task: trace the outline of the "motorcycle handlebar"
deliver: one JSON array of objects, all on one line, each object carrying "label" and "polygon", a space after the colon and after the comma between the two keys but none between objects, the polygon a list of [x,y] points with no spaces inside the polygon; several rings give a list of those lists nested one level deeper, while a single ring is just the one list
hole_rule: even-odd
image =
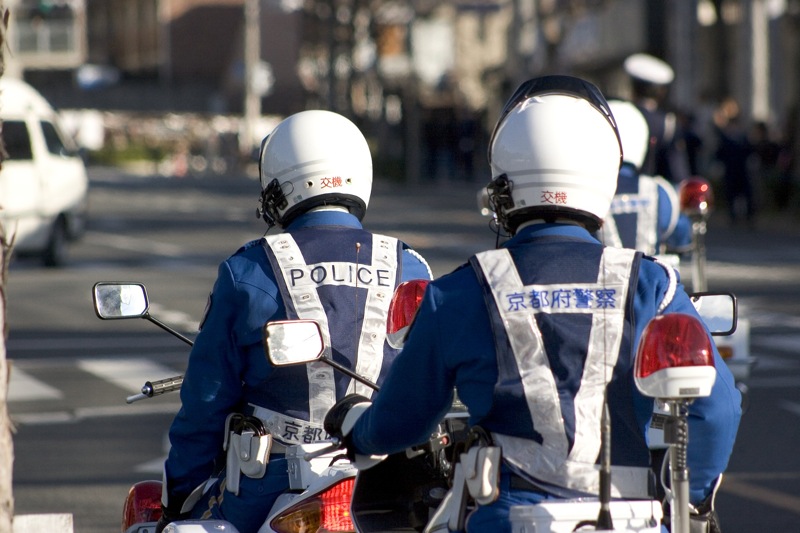
[{"label": "motorcycle handlebar", "polygon": [[183,380],[183,375],[176,376],[156,381],[147,381],[143,386],[140,394],[129,396],[125,401],[130,404],[134,402],[155,396],[179,390],[181,387]]},{"label": "motorcycle handlebar", "polygon": [[303,457],[305,461],[310,461],[315,458],[337,450],[342,449],[342,444],[339,438],[333,437],[329,446],[326,446],[317,450],[305,453]]}]

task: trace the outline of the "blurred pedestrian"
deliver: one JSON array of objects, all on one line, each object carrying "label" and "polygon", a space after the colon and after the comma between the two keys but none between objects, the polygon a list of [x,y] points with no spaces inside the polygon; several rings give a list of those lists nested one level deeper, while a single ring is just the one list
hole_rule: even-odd
[{"label": "blurred pedestrian", "polygon": [[746,222],[751,225],[755,223],[756,205],[749,160],[754,151],[746,131],[740,122],[740,109],[736,100],[730,97],[723,100],[713,114],[713,122],[717,140],[717,146],[713,157],[722,165],[722,186],[730,221],[735,224],[743,217]]},{"label": "blurred pedestrian", "polygon": [[754,172],[759,182],[763,184],[764,190],[770,198],[771,205],[783,211],[788,205],[788,200],[791,194],[791,182],[789,170],[786,164],[789,159],[786,146],[774,137],[767,123],[763,121],[758,121],[752,126],[750,138],[755,156]]},{"label": "blurred pedestrian", "polygon": [[666,109],[666,100],[669,88],[674,79],[674,71],[668,63],[648,54],[639,53],[629,56],[624,62],[624,70],[631,78],[632,100],[646,117],[651,134],[650,147],[642,171],[649,175],[658,175],[675,184],[689,177],[689,164],[679,128],[680,124],[675,113]]}]

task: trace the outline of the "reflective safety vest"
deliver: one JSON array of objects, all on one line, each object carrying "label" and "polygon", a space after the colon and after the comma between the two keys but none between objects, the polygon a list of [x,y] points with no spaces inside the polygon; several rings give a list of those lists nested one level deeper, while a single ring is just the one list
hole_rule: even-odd
[{"label": "reflective safety vest", "polygon": [[[491,431],[494,441],[501,446],[504,460],[527,477],[555,487],[595,494],[599,491],[597,463],[601,444],[601,416],[606,388],[614,377],[617,364],[629,369],[632,361],[629,285],[636,282],[641,253],[628,249],[593,246],[568,246],[558,245],[560,256],[554,261],[560,268],[538,269],[536,262],[546,263],[552,259],[546,247],[532,247],[522,259],[528,279],[523,279],[511,251],[502,248],[478,254],[470,260],[482,283],[495,337],[498,366],[498,380],[494,389],[492,408],[480,424]],[[645,440],[640,434],[625,444],[635,449],[641,444],[637,457],[624,466],[614,465],[612,494],[622,496],[645,496],[648,492],[649,472]]]},{"label": "reflective safety vest", "polygon": [[[662,178],[657,176],[638,175],[631,165],[624,165],[621,170],[617,189],[609,211],[612,216],[605,217],[603,226],[600,231],[601,239],[607,246],[624,247],[641,251],[647,255],[655,255],[660,253],[659,246],[673,232],[678,221],[679,211],[679,201],[672,185]],[[659,189],[669,195],[672,208],[668,225],[664,228],[659,228]]]},{"label": "reflective safety vest", "polygon": [[[350,232],[336,232],[334,242],[319,238],[319,234],[300,231],[294,234],[284,233],[264,237],[264,246],[271,261],[286,309],[288,319],[314,319],[321,328],[324,345],[324,356],[344,364],[372,382],[378,382],[385,356],[393,358],[397,353],[385,343],[388,308],[400,275],[401,245],[397,239],[354,229]],[[275,410],[275,406],[250,404],[254,415],[260,417],[274,436],[286,444],[304,443],[324,439],[323,423],[325,415],[337,400],[337,382],[347,384],[345,389],[340,384],[338,397],[354,392],[370,397],[373,390],[338,372],[324,362],[306,364],[308,416],[297,416],[298,406],[292,406],[294,416]],[[326,257],[324,261],[310,262],[305,259],[318,256]],[[286,383],[285,387],[296,387],[297,383]]]}]

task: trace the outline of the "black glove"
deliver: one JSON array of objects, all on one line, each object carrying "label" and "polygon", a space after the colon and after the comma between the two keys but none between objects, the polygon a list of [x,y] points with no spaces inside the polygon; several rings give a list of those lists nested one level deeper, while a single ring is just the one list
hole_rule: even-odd
[{"label": "black glove", "polygon": [[349,440],[349,430],[347,435],[343,433],[342,426],[347,415],[354,406],[361,403],[370,402],[370,400],[364,396],[359,394],[351,394],[346,396],[335,404],[327,413],[324,420],[324,429],[330,436],[339,439],[343,446],[348,449],[348,458],[351,454],[351,446]]},{"label": "black glove", "polygon": [[179,512],[173,511],[166,507],[162,503],[162,514],[156,525],[155,529],[155,533],[162,533],[166,526],[172,522],[189,518],[188,514],[182,514]]}]

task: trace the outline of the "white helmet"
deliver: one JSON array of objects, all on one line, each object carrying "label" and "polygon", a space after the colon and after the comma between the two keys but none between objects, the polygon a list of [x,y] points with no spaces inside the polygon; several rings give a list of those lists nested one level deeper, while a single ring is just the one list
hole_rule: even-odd
[{"label": "white helmet", "polygon": [[506,104],[489,142],[489,159],[493,180],[487,187],[492,207],[504,228],[513,234],[523,221],[540,218],[550,222],[564,217],[579,220],[592,231],[598,229],[615,193],[622,154],[622,147],[614,118],[604,97],[595,86],[581,79],[568,76],[546,76],[532,79],[522,84]]},{"label": "white helmet", "polygon": [[372,158],[367,142],[358,127],[345,117],[333,112],[321,110],[309,110],[294,114],[282,121],[262,142],[259,166],[262,191],[259,213],[270,226],[276,223],[284,227],[297,216],[313,208],[326,205],[344,206],[361,221],[366,211],[372,189]]},{"label": "white helmet", "polygon": [[624,161],[633,164],[638,170],[642,168],[649,148],[650,140],[650,132],[646,118],[635,104],[627,101],[613,99],[608,102],[610,108],[617,123],[623,147]]}]

